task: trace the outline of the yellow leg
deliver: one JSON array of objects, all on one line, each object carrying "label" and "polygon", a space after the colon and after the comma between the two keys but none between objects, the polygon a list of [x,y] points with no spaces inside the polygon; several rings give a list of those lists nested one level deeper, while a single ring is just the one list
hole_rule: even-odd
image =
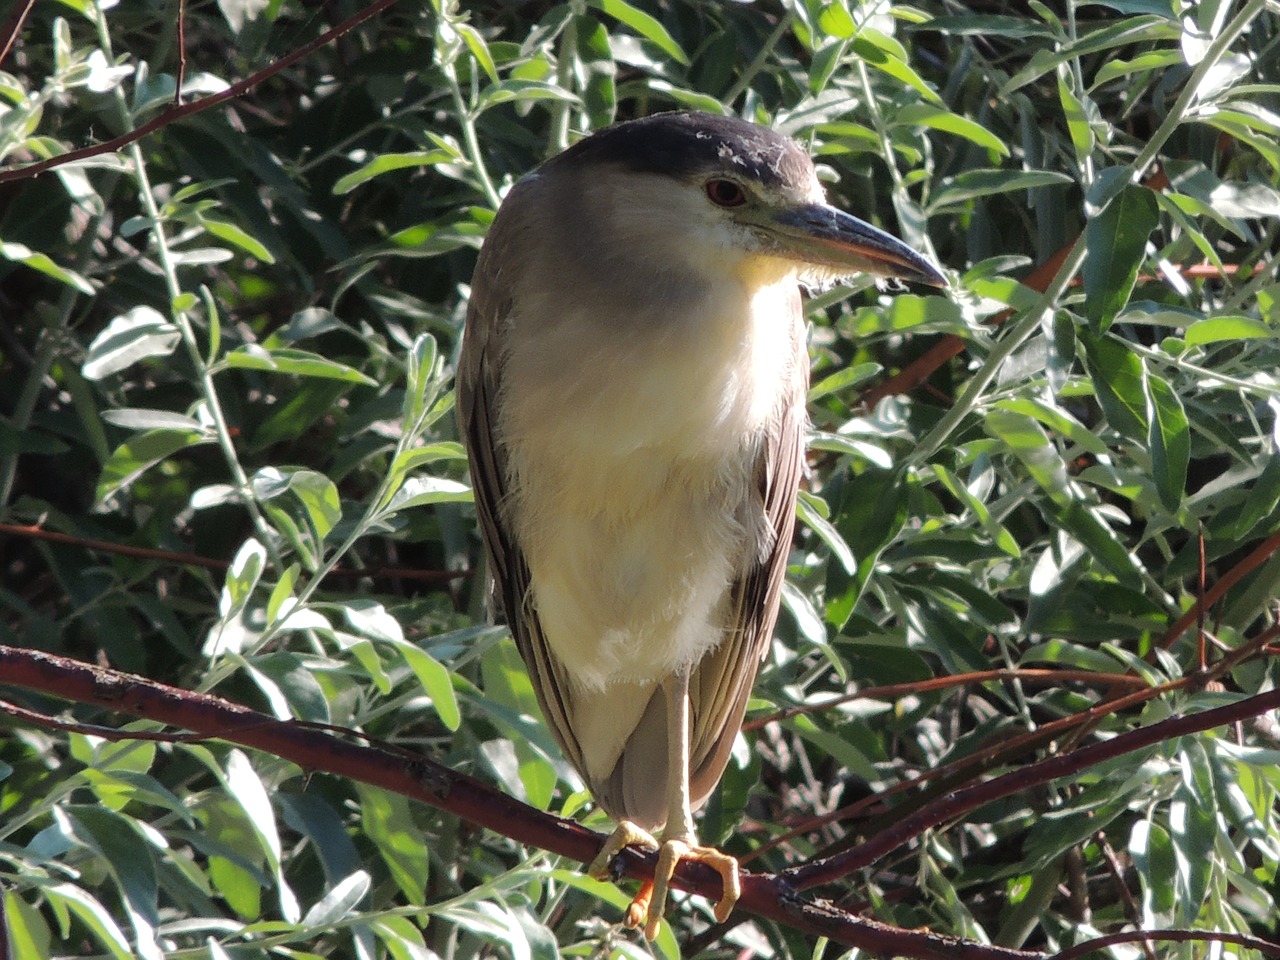
[{"label": "yellow leg", "polygon": [[659,853],[653,881],[644,883],[625,914],[624,923],[629,929],[644,925],[644,936],[650,940],[656,939],[665,910],[671,880],[680,860],[696,860],[714,868],[722,877],[723,891],[714,911],[718,922],[727,921],[741,893],[736,859],[714,848],[699,845],[694,827],[689,791],[690,713],[688,690],[689,678],[687,671],[671,677],[663,684],[667,702],[669,759],[668,778],[668,813],[661,843],[645,830],[628,821],[621,821],[588,867],[589,876],[602,880],[610,879],[610,862],[626,846],[636,844]]}]

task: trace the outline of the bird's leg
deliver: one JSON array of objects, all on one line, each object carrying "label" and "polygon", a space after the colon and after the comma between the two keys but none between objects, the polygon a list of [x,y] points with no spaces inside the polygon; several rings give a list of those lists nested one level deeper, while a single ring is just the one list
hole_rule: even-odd
[{"label": "bird's leg", "polygon": [[627,918],[637,924],[642,917],[646,917],[644,933],[647,939],[655,939],[664,913],[670,882],[680,860],[697,860],[720,872],[723,883],[722,895],[714,910],[718,923],[727,920],[740,895],[737,860],[715,848],[699,845],[694,827],[689,788],[690,770],[690,732],[689,667],[668,678],[663,685],[668,704],[668,815],[663,832],[650,900],[648,887],[643,888],[628,911]]}]

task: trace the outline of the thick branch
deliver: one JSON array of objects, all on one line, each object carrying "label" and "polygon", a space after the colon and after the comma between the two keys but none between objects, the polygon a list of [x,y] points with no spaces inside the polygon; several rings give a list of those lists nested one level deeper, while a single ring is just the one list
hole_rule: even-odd
[{"label": "thick branch", "polygon": [[[584,862],[594,859],[603,837],[575,823],[546,814],[497,792],[479,781],[423,758],[343,740],[326,730],[274,718],[214,696],[186,691],[136,676],[53,655],[0,645],[0,675],[7,685],[37,690],[59,697],[174,726],[208,737],[259,749],[295,763],[309,771],[321,771],[371,784],[431,805],[517,841]],[[904,930],[848,914],[828,904],[805,900],[781,877],[745,873],[739,909],[872,953],[936,960],[1044,960],[1044,954],[974,943],[918,930]],[[714,898],[722,891],[718,874],[699,863],[682,864],[675,879],[678,886]],[[655,856],[627,851],[614,863],[622,875],[639,879],[652,877]]]}]

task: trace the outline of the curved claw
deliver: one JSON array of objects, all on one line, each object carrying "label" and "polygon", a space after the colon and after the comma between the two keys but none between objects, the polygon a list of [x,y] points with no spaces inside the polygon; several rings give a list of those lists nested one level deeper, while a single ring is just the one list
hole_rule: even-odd
[{"label": "curved claw", "polygon": [[656,940],[665,911],[674,872],[682,860],[693,860],[706,864],[719,873],[722,879],[722,894],[714,909],[716,921],[722,923],[728,919],[741,894],[737,859],[713,847],[702,846],[677,838],[666,839],[660,843],[648,832],[628,821],[622,821],[603,843],[599,851],[588,867],[588,874],[596,880],[611,880],[611,863],[621,850],[632,844],[659,852],[653,880],[644,882],[624,914],[624,924],[629,930],[643,926],[645,939]]},{"label": "curved claw", "polygon": [[611,864],[614,858],[626,847],[634,844],[655,852],[660,849],[660,844],[651,834],[630,821],[620,821],[612,833],[606,838],[599,851],[588,867],[587,872],[593,879],[604,881],[611,880]]},{"label": "curved claw", "polygon": [[[670,882],[679,863],[683,860],[694,860],[705,864],[716,870],[722,878],[722,894],[714,910],[716,921],[722,923],[727,920],[741,894],[737,859],[712,847],[692,845],[676,838],[662,842],[654,879],[651,902],[645,904],[647,916],[644,933],[648,940],[656,939],[665,909],[670,887]],[[628,911],[628,919],[638,906],[639,896]]]}]

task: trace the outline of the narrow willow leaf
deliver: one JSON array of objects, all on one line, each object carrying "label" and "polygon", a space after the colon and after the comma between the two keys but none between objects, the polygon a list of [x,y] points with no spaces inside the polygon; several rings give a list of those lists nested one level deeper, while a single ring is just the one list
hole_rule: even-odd
[{"label": "narrow willow leaf", "polygon": [[1129,185],[1099,213],[1090,219],[1085,231],[1086,255],[1083,271],[1085,298],[1084,311],[1092,329],[1098,332],[1105,331],[1119,311],[1127,304],[1145,255],[1147,241],[1158,223],[1158,206],[1151,190],[1144,187]]},{"label": "narrow willow leaf", "polygon": [[102,502],[131,483],[145,471],[182,449],[196,445],[211,442],[212,437],[204,431],[186,430],[153,430],[133,437],[117,448],[103,467],[96,492],[97,502]]},{"label": "narrow willow leaf", "polygon": [[653,43],[679,63],[686,66],[690,63],[689,57],[661,23],[649,14],[632,6],[624,0],[594,0],[590,5],[630,27],[646,39]]},{"label": "narrow willow leaf", "polygon": [[351,173],[344,175],[335,182],[332,191],[335,195],[341,195],[349,192],[359,185],[383,174],[400,169],[428,167],[443,163],[455,163],[462,159],[460,155],[454,151],[442,149],[381,154]]},{"label": "narrow willow leaf", "polygon": [[941,106],[942,102],[937,93],[909,66],[904,58],[897,55],[892,47],[902,48],[896,42],[869,28],[864,28],[851,42],[852,51],[869,65],[898,81],[911,87],[931,103]]},{"label": "narrow willow leaf", "polygon": [[1002,156],[1008,156],[1010,151],[1006,143],[977,122],[945,109],[926,103],[915,103],[904,106],[892,116],[892,125],[924,126],[961,137]]},{"label": "narrow willow leaf", "polygon": [[1016,170],[980,169],[967,171],[941,180],[939,188],[932,193],[926,206],[926,213],[934,214],[950,206],[963,203],[984,196],[1073,183],[1072,178],[1062,173],[1046,170]]},{"label": "narrow willow leaf", "polygon": [[1186,329],[1183,338],[1188,345],[1196,346],[1227,341],[1262,338],[1275,338],[1280,336],[1280,331],[1262,321],[1242,316],[1221,316],[1203,319],[1195,322]]},{"label": "narrow willow leaf", "polygon": [[14,262],[21,263],[62,283],[75,288],[83,294],[91,296],[95,294],[95,288],[90,281],[75,271],[62,267],[46,254],[34,251],[21,243],[13,242],[0,242],[0,257]]},{"label": "narrow willow leaf", "polygon": [[140,305],[113,319],[91,342],[81,372],[86,379],[98,380],[125,369],[141,359],[154,356],[166,356],[172,353],[180,341],[181,335],[178,328],[152,307]]},{"label": "narrow willow leaf", "polygon": [[799,520],[811,529],[831,550],[833,555],[849,574],[854,573],[856,567],[853,554],[848,545],[828,519],[819,512],[818,504],[822,503],[820,499],[802,490],[797,502],[797,512]]},{"label": "narrow willow leaf", "polygon": [[1118,432],[1130,439],[1143,444],[1147,443],[1147,405],[1144,384],[1146,372],[1142,359],[1122,342],[1110,337],[1086,335],[1082,330],[1079,335],[1086,349],[1086,364],[1097,398],[1110,425]]},{"label": "narrow willow leaf", "polygon": [[243,347],[226,355],[219,366],[241,369],[252,369],[292,375],[331,379],[377,387],[377,382],[350,366],[329,360],[317,354],[292,348],[280,348],[269,350],[255,345],[251,347]]},{"label": "narrow willow leaf", "polygon": [[244,251],[265,264],[275,264],[275,258],[264,245],[238,226],[229,222],[201,217],[199,223],[212,235]]},{"label": "narrow willow leaf", "polygon": [[1184,497],[1190,453],[1190,431],[1185,411],[1180,400],[1169,384],[1152,373],[1145,378],[1148,422],[1148,446],[1152,460],[1152,468],[1157,491],[1164,506],[1171,511],[1177,511]]},{"label": "narrow willow leaf", "polygon": [[811,402],[827,395],[848,389],[879,374],[883,369],[880,364],[873,362],[862,362],[843,367],[820,381],[809,390],[808,399]]}]

